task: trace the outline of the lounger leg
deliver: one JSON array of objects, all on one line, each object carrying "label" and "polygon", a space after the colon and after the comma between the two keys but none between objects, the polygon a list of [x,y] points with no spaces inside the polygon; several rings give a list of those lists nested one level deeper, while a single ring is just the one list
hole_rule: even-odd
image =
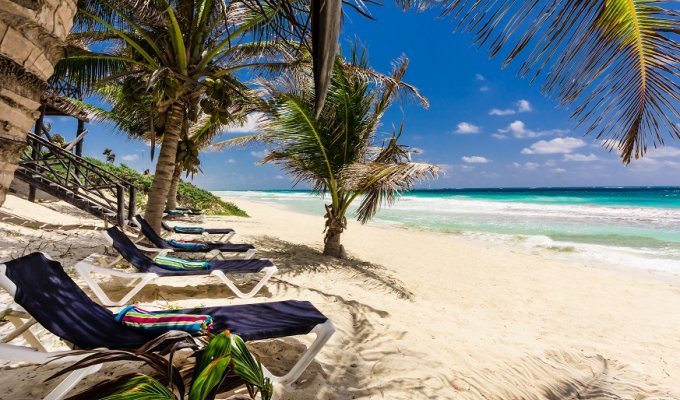
[{"label": "lounger leg", "polygon": [[102,368],[102,364],[98,364],[71,372],[67,377],[44,398],[44,400],[59,400],[65,397],[81,380],[87,376],[97,372]]},{"label": "lounger leg", "polygon": [[273,266],[272,267],[268,267],[261,269],[264,275],[261,279],[250,292],[244,293],[239,289],[235,285],[232,280],[227,277],[223,271],[219,270],[215,270],[211,272],[211,275],[218,277],[226,285],[240,298],[250,298],[257,294],[260,290],[277,271],[277,267]]},{"label": "lounger leg", "polygon": [[335,329],[331,321],[329,320],[324,323],[316,326],[311,333],[316,334],[316,338],[307,350],[288,373],[283,376],[274,376],[271,372],[264,368],[265,375],[269,377],[274,383],[285,385],[291,384],[296,381],[305,370],[311,363],[315,357],[323,347],[335,331]]},{"label": "lounger leg", "polygon": [[[94,266],[84,261],[82,261],[75,265],[75,269],[87,284],[103,305],[108,306],[121,306],[125,304],[145,286],[157,278],[158,275],[151,273],[129,274],[123,273],[117,274],[112,271]],[[139,282],[128,291],[119,301],[111,300],[98,283],[92,277],[93,272],[116,277],[136,280],[139,279]]]},{"label": "lounger leg", "polygon": [[32,317],[22,319],[22,318],[14,316],[7,316],[7,318],[16,328],[13,332],[2,338],[2,342],[5,343],[12,341],[19,336],[23,336],[27,343],[32,347],[40,351],[47,351],[40,341],[29,329],[38,322]]}]

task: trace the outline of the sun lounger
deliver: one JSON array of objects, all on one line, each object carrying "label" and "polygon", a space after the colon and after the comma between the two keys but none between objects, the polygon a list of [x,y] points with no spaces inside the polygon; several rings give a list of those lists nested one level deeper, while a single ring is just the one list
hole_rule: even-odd
[{"label": "sun lounger", "polygon": [[246,259],[250,258],[255,254],[256,250],[253,245],[247,244],[217,243],[215,242],[201,242],[206,245],[202,248],[188,248],[180,247],[171,243],[164,239],[157,233],[153,229],[142,216],[138,215],[135,218],[140,227],[142,234],[157,248],[166,250],[169,252],[193,252],[210,253],[220,257],[225,253],[242,253]]},{"label": "sun lounger", "polygon": [[205,228],[198,226],[187,227],[183,226],[171,226],[162,220],[161,224],[162,228],[168,233],[176,233],[182,235],[201,235],[207,237],[210,235],[222,235],[216,240],[223,243],[228,243],[235,233],[234,229],[228,228]]},{"label": "sun lounger", "polygon": [[[0,284],[28,314],[34,318],[46,329],[63,340],[81,349],[109,348],[114,349],[136,349],[158,336],[151,332],[132,330],[116,322],[111,311],[91,300],[65,272],[60,264],[42,253],[33,253],[0,265]],[[247,341],[269,339],[313,333],[317,336],[314,341],[289,372],[283,376],[277,377],[266,371],[273,381],[285,384],[294,382],[307,367],[334,332],[333,324],[308,301],[281,301],[267,303],[171,310],[176,313],[211,315],[214,321],[214,332],[228,330]],[[12,353],[3,346],[0,350],[0,358],[18,358],[22,355]]]},{"label": "sun lounger", "polygon": [[[117,227],[112,227],[106,230],[107,237],[120,256],[103,267],[96,264],[97,258],[104,257],[97,254],[93,254],[75,265],[75,269],[103,304],[109,306],[118,306],[128,303],[143,287],[159,278],[168,277],[187,277],[205,275],[215,276],[219,279],[240,298],[249,298],[255,296],[277,270],[271,261],[260,259],[212,260],[208,262],[208,268],[199,270],[181,270],[177,271],[164,268],[147,256]],[[113,301],[93,278],[94,273],[132,280],[130,289],[119,301]],[[264,274],[259,282],[247,293],[242,292],[225,274]],[[127,272],[109,268],[123,258],[140,272]]]}]

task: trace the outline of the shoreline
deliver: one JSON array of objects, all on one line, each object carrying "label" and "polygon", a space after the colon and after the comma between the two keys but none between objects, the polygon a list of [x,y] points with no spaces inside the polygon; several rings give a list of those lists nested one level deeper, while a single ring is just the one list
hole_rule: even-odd
[{"label": "shoreline", "polygon": [[[201,223],[208,227],[233,227],[238,233],[231,242],[252,243],[259,249],[256,257],[271,259],[279,270],[261,294],[249,300],[236,299],[224,286],[209,278],[190,282],[183,280],[145,290],[133,301],[150,308],[209,306],[292,299],[309,300],[335,324],[337,330],[300,380],[290,387],[275,389],[279,400],[401,399],[539,399],[598,394],[615,398],[680,399],[680,314],[680,283],[658,279],[656,274],[625,272],[552,259],[544,254],[508,249],[493,242],[474,243],[452,234],[362,225],[352,220],[342,239],[351,260],[337,260],[321,255],[323,218],[271,207],[265,204],[229,198],[249,212],[252,218],[208,216]],[[68,269],[86,253],[102,251],[103,241],[97,231],[42,232],[13,228],[22,234],[4,238],[3,258],[15,253],[44,249],[58,257]],[[293,363],[310,338],[296,336],[251,344],[266,366],[285,368]],[[38,217],[41,205],[11,200],[14,214]],[[28,379],[13,387],[15,393],[36,391],[36,386]],[[40,368],[30,366],[12,370],[21,378],[23,372],[40,375]],[[52,220],[62,214],[54,213],[45,218]],[[10,225],[0,222],[2,230]]]}]

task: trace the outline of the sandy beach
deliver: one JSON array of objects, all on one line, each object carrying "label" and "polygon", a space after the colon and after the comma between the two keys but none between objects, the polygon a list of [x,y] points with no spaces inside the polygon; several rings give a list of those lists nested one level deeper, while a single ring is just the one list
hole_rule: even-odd
[{"label": "sandy beach", "polygon": [[[680,391],[680,277],[641,270],[621,270],[560,260],[549,253],[508,248],[495,243],[467,240],[455,235],[351,222],[342,240],[352,259],[340,261],[321,256],[323,219],[258,203],[235,200],[252,218],[205,217],[204,226],[231,226],[238,232],[232,241],[254,243],[258,249],[258,257],[271,259],[281,270],[257,298],[240,301],[214,279],[197,279],[191,287],[180,281],[173,287],[150,286],[134,299],[147,307],[214,305],[293,299],[308,299],[333,321],[337,331],[297,384],[276,388],[279,399],[565,399],[588,398],[636,399],[679,399]],[[74,225],[103,224],[72,212],[69,206],[52,203],[49,209],[10,196],[3,210],[18,219],[0,221],[0,257],[4,260],[37,250],[46,251],[69,267],[92,252],[105,252],[99,232]],[[275,371],[290,365],[310,338],[286,338],[252,344],[266,366]],[[34,386],[26,376],[44,376],[44,367],[26,366],[1,371],[0,380],[3,387],[12,381],[12,399],[35,398],[43,388]],[[64,231],[15,226],[21,218],[53,224],[71,224],[72,230]]]}]

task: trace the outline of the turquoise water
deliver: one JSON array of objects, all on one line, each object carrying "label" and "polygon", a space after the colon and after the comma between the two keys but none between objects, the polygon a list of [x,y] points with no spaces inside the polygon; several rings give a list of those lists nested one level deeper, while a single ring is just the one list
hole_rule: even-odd
[{"label": "turquoise water", "polygon": [[[525,243],[529,246],[559,249],[608,262],[632,264],[647,268],[680,271],[680,187],[656,187],[652,188],[570,188],[472,189],[415,191],[404,195],[394,206],[381,210],[375,219],[376,223],[393,224],[465,235]],[[243,192],[215,192],[223,196],[264,202],[315,215],[323,216],[323,200],[305,191],[247,191]]]}]

